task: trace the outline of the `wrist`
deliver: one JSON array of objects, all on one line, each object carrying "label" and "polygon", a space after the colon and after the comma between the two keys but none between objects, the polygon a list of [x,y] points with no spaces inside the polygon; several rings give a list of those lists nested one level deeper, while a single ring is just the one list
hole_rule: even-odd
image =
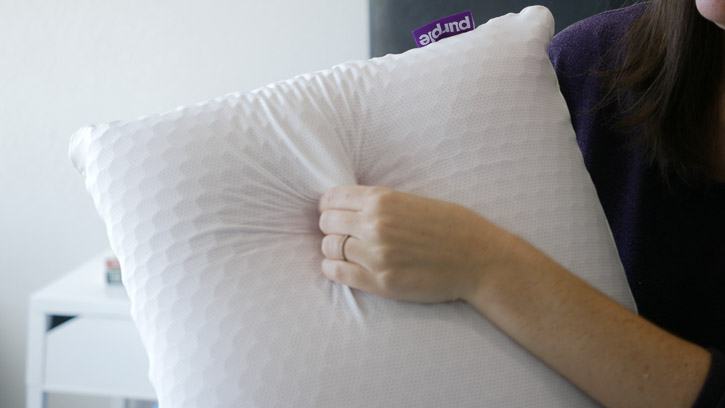
[{"label": "wrist", "polygon": [[483,261],[478,263],[476,268],[473,272],[471,280],[462,293],[461,299],[470,304],[481,313],[487,315],[486,310],[502,296],[506,297],[506,293],[517,286],[525,284],[527,273],[557,265],[555,262],[523,239],[502,229],[495,248],[487,247],[484,251]]}]

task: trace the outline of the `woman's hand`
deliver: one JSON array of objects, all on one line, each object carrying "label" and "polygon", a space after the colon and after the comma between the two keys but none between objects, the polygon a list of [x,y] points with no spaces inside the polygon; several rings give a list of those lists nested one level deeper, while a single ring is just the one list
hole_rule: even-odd
[{"label": "woman's hand", "polygon": [[[353,186],[334,187],[320,198],[320,228],[326,235],[322,242],[322,251],[326,258],[322,264],[323,273],[331,280],[384,297],[413,302],[430,303],[465,300],[472,296],[484,272],[510,262],[509,248],[518,238],[491,223],[472,211],[453,203],[430,199],[381,187]],[[345,235],[350,235],[344,246],[345,262],[340,255],[340,243]]]}]

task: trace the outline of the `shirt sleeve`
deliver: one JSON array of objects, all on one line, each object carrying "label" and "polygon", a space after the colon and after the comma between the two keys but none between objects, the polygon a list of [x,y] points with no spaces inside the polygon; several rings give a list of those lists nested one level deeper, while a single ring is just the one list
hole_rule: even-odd
[{"label": "shirt sleeve", "polygon": [[694,408],[725,408],[725,355],[718,350],[712,349],[708,349],[712,357],[709,372],[704,385],[693,407]]}]

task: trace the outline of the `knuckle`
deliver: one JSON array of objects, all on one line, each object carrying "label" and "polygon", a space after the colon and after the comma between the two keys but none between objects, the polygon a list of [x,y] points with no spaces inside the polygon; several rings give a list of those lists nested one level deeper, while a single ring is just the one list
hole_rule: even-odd
[{"label": "knuckle", "polygon": [[393,190],[383,187],[374,187],[371,192],[369,200],[372,209],[376,210],[380,210],[390,203],[390,198],[392,194]]},{"label": "knuckle", "polygon": [[330,236],[325,236],[322,241],[321,248],[322,252],[325,256],[329,257],[331,253],[331,248],[332,244]]},{"label": "knuckle", "polygon": [[374,219],[367,222],[367,227],[369,238],[373,241],[378,241],[382,240],[382,236],[379,224],[379,220]]},{"label": "knuckle", "polygon": [[380,265],[386,265],[388,266],[397,262],[398,258],[396,252],[385,246],[380,245],[373,251],[373,255]]},{"label": "knuckle", "polygon": [[327,227],[329,222],[329,212],[325,211],[320,216],[319,222],[319,226],[320,230],[325,231],[327,231]]},{"label": "knuckle", "polygon": [[369,228],[370,232],[375,239],[380,240],[384,240],[385,236],[389,234],[393,230],[394,226],[394,221],[386,217],[379,216],[372,218],[369,222]]},{"label": "knuckle", "polygon": [[333,239],[332,235],[331,237],[328,238],[327,249],[327,254],[332,258],[338,257],[337,256],[337,248],[339,244],[337,240]]}]

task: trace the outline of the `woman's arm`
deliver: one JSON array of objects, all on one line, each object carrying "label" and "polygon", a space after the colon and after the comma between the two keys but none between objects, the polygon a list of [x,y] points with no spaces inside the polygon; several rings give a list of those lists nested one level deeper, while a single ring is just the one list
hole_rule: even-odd
[{"label": "woman's arm", "polygon": [[710,363],[710,354],[707,350],[672,335],[626,309],[591,287],[523,240],[516,239],[509,248],[516,254],[509,265],[480,271],[477,280],[463,296],[465,300],[525,348],[549,365],[602,404],[609,407],[691,407],[704,383]]},{"label": "woman's arm", "polygon": [[[465,300],[517,342],[605,406],[618,407],[687,407],[692,405],[704,383],[710,364],[710,352],[664,331],[611,300],[572,274],[522,239],[500,228],[472,211],[453,203],[425,198],[380,187],[348,186],[332,188],[320,200],[320,228],[326,235],[322,241],[323,273],[331,280],[378,295],[401,300],[428,303]],[[342,244],[346,260],[340,258]],[[343,235],[352,236],[343,242]]]}]

